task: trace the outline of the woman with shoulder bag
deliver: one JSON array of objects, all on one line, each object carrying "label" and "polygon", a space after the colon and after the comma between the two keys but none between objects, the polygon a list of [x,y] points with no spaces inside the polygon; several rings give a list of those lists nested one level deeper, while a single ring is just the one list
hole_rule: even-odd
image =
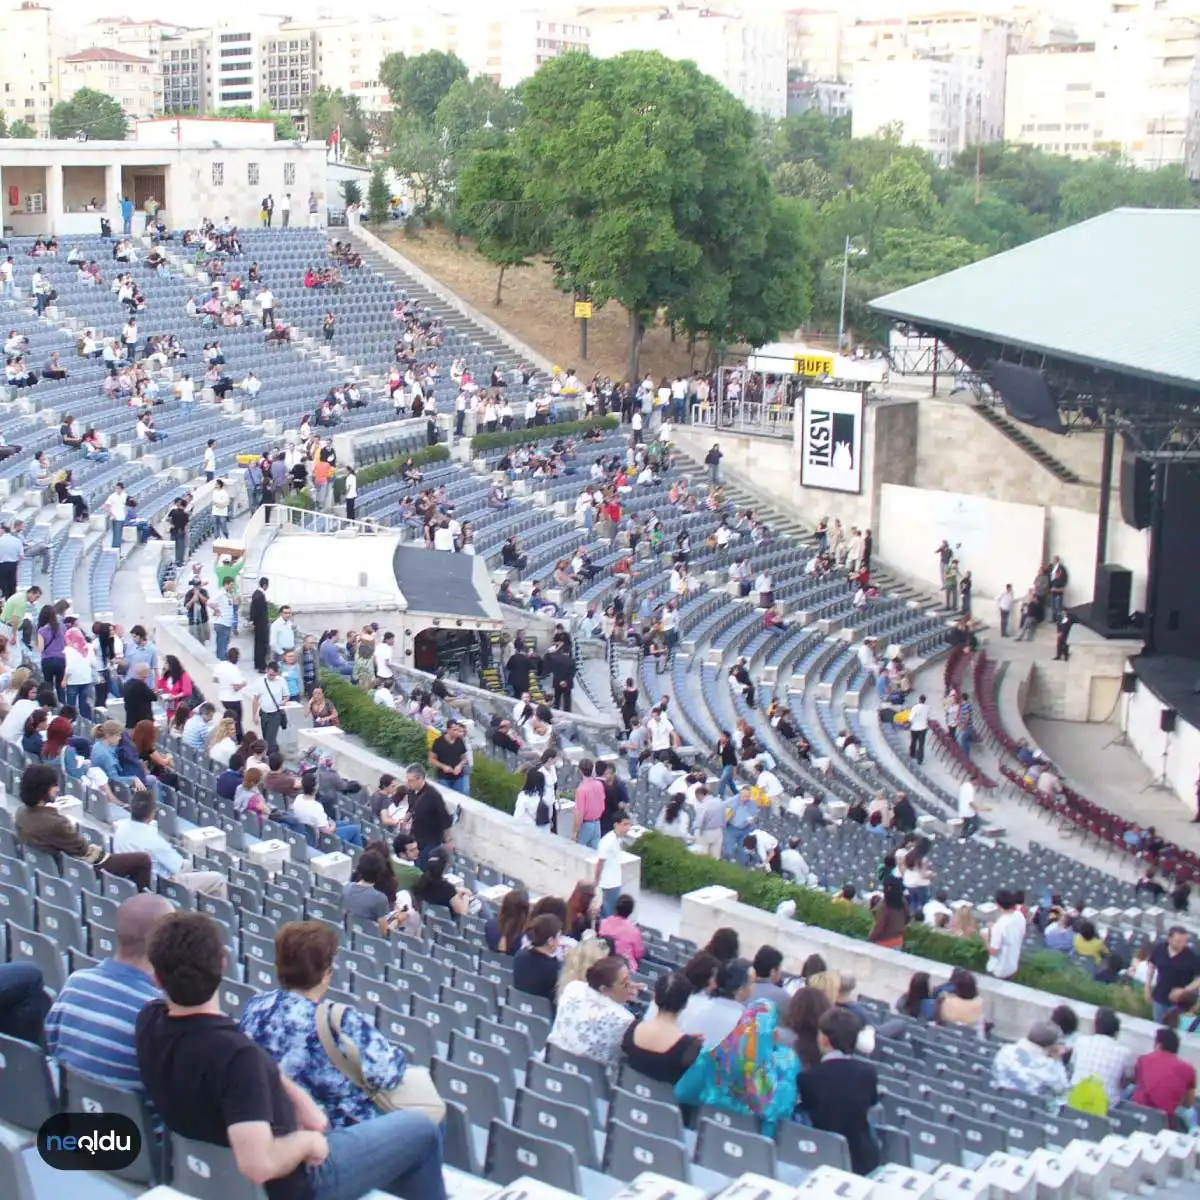
[{"label": "woman with shoulder bag", "polygon": [[242,1031],[275,1058],[283,1074],[306,1091],[329,1118],[330,1157],[353,1165],[353,1180],[344,1174],[337,1180],[336,1195],[360,1195],[377,1188],[407,1200],[445,1200],[439,1127],[446,1110],[426,1070],[409,1066],[401,1049],[387,1041],[358,1010],[324,1000],[331,983],[338,942],[336,931],[321,921],[285,923],[275,934],[275,968],[280,988],[251,998],[241,1018]]}]

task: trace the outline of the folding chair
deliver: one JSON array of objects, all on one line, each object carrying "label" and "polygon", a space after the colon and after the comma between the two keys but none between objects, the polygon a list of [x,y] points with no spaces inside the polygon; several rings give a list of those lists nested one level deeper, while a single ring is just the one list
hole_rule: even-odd
[{"label": "folding chair", "polygon": [[238,1169],[231,1149],[195,1141],[171,1134],[172,1183],[180,1192],[197,1200],[265,1200],[265,1192],[263,1188],[248,1181]]},{"label": "folding chair", "polygon": [[905,1117],[904,1128],[910,1138],[911,1152],[915,1157],[929,1159],[937,1163],[947,1163],[957,1166],[962,1165],[963,1147],[963,1134],[957,1127],[931,1123],[913,1115]]},{"label": "folding chair", "polygon": [[545,1058],[547,1063],[568,1073],[581,1075],[590,1080],[600,1098],[604,1099],[608,1097],[611,1087],[607,1074],[603,1065],[596,1060],[564,1050],[553,1044],[547,1042]]},{"label": "folding chair", "polygon": [[54,1089],[45,1052],[42,1047],[0,1034],[0,1121],[24,1130],[36,1131],[51,1116],[60,1111],[60,1105]]},{"label": "folding chair", "polygon": [[674,1088],[671,1084],[645,1076],[631,1068],[626,1063],[621,1066],[617,1086],[644,1101],[655,1101],[663,1104],[672,1105],[676,1104]]},{"label": "folding chair", "polygon": [[684,1183],[689,1183],[689,1172],[686,1149],[682,1143],[632,1128],[619,1121],[610,1121],[606,1138],[602,1163],[602,1172],[621,1182],[629,1182],[644,1172],[650,1172]]},{"label": "folding chair", "polygon": [[41,970],[45,988],[55,995],[62,989],[65,979],[63,956],[67,949],[66,945],[61,947],[42,933],[20,927],[9,921],[5,923],[8,934],[8,958],[10,962],[30,962]]},{"label": "folding chair", "polygon": [[501,1093],[504,1098],[511,1099],[515,1090],[514,1070],[515,1065],[508,1051],[503,1048],[467,1035],[456,1029],[451,1031],[449,1041],[449,1058],[452,1063],[493,1076],[499,1081]]},{"label": "folding chair", "polygon": [[468,1069],[435,1056],[431,1059],[430,1068],[433,1081],[439,1093],[444,1099],[453,1100],[466,1108],[473,1125],[487,1127],[491,1121],[504,1118],[505,1111],[499,1082],[496,1077],[481,1071]]},{"label": "folding chair", "polygon": [[111,1173],[131,1182],[152,1185],[165,1179],[165,1160],[164,1147],[154,1131],[144,1098],[141,1094],[120,1089],[79,1074],[64,1065],[61,1070],[62,1103],[66,1110],[88,1113],[113,1113],[127,1117],[135,1123],[141,1137],[141,1149],[133,1163]]},{"label": "folding chair", "polygon": [[777,1172],[777,1158],[775,1144],[767,1137],[718,1124],[708,1119],[700,1119],[697,1128],[697,1138],[693,1159],[695,1164],[730,1178],[736,1178],[748,1172],[774,1178]]},{"label": "folding chair", "polygon": [[380,1003],[377,1010],[376,1027],[389,1040],[404,1044],[415,1065],[428,1066],[436,1051],[436,1041],[433,1028],[427,1021],[415,1016],[409,1016]]},{"label": "folding chair", "polygon": [[578,1196],[582,1190],[578,1161],[574,1148],[518,1130],[499,1119],[490,1121],[484,1177],[504,1187],[523,1177],[528,1177]]},{"label": "folding chair", "polygon": [[579,1153],[581,1167],[596,1170],[597,1160],[593,1130],[593,1117],[589,1110],[579,1106],[561,1103],[526,1088],[518,1088],[515,1099],[513,1123],[518,1129],[574,1147]]},{"label": "folding chair", "polygon": [[842,1135],[801,1125],[793,1121],[781,1121],[777,1126],[775,1140],[777,1155],[781,1163],[811,1169],[825,1165],[849,1172],[851,1168],[848,1144]]},{"label": "folding chair", "polygon": [[593,1112],[596,1098],[592,1086],[586,1077],[567,1073],[537,1059],[530,1059],[527,1065],[526,1086],[531,1089],[557,1101],[582,1107]]}]

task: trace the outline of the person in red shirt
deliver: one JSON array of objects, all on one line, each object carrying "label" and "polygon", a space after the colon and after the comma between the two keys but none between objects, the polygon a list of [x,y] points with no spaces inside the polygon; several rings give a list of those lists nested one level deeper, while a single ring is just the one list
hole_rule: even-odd
[{"label": "person in red shirt", "polygon": [[1137,1060],[1135,1067],[1135,1090],[1132,1098],[1134,1103],[1164,1112],[1171,1128],[1186,1132],[1186,1126],[1176,1115],[1178,1110],[1192,1108],[1195,1103],[1197,1074],[1193,1066],[1178,1056],[1180,1041],[1177,1031],[1167,1028],[1158,1028],[1155,1037],[1155,1049]]},{"label": "person in red shirt", "polygon": [[603,783],[594,775],[594,762],[584,757],[578,764],[581,779],[575,791],[574,825],[576,842],[593,850],[600,844],[600,822],[605,810],[605,793]]}]

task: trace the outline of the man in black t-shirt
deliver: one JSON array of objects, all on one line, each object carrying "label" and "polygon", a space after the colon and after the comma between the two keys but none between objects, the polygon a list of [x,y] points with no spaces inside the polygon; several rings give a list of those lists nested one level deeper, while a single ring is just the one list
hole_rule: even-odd
[{"label": "man in black t-shirt", "polygon": [[428,782],[424,767],[418,764],[408,766],[406,778],[410,818],[410,833],[417,841],[419,848],[418,863],[423,866],[432,852],[444,845],[453,822],[440,791]]},{"label": "man in black t-shirt", "polygon": [[1154,1020],[1159,1023],[1177,1003],[1180,997],[1200,976],[1200,956],[1190,947],[1188,930],[1181,926],[1173,926],[1168,930],[1166,940],[1158,943],[1152,951],[1149,960],[1150,969],[1145,982],[1145,996],[1152,1006]]},{"label": "man in black t-shirt", "polygon": [[175,566],[180,567],[185,563],[187,544],[187,531],[190,520],[185,499],[180,497],[175,502],[168,514],[167,519],[174,546]]},{"label": "man in black t-shirt", "polygon": [[264,1186],[267,1200],[324,1200],[383,1189],[407,1200],[446,1200],[437,1129],[429,1119],[413,1111],[384,1113],[358,1124],[330,1129],[327,1115],[302,1088],[282,1074],[275,1058],[240,1031],[235,1021],[220,1011],[219,989],[226,956],[219,926],[203,913],[176,911],[157,923],[147,953],[166,1000],[148,1003],[136,1020],[135,1045],[145,1093],[169,1129],[182,1137],[231,1149],[239,1172],[252,1183]]},{"label": "man in black t-shirt", "polygon": [[446,731],[432,743],[429,758],[430,765],[434,768],[439,783],[463,794],[468,794],[468,779],[469,763],[464,727],[459,721],[451,720],[448,724]]}]

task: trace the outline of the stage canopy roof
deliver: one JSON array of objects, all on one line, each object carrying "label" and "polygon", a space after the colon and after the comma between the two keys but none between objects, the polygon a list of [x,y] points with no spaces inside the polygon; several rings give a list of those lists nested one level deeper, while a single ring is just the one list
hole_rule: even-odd
[{"label": "stage canopy roof", "polygon": [[1200,210],[1119,209],[876,300],[870,306],[879,312],[932,333],[943,330],[1044,354],[1060,360],[1175,384],[1191,390],[1200,389],[1200,244]]}]

